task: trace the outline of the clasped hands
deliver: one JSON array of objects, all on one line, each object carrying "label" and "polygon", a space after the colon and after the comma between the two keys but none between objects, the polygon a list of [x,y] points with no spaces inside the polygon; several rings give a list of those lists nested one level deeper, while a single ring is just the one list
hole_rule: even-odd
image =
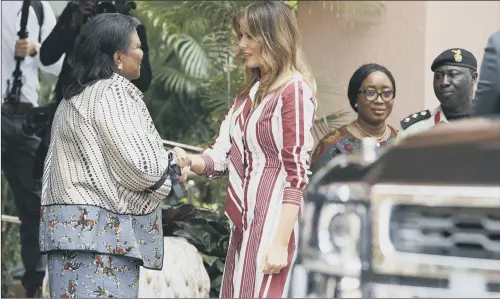
[{"label": "clasped hands", "polygon": [[180,166],[181,170],[181,174],[179,177],[179,182],[183,182],[186,180],[191,168],[191,160],[187,154],[184,150],[178,147],[174,147],[174,149],[170,151],[174,156],[177,163]]}]

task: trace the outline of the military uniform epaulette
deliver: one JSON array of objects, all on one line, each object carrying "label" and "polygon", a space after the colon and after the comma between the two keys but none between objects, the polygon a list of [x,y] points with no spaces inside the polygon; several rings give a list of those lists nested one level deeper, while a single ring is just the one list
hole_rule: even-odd
[{"label": "military uniform epaulette", "polygon": [[405,130],[412,125],[420,121],[427,119],[431,117],[431,112],[428,110],[423,110],[423,111],[416,113],[410,115],[404,119],[400,122],[402,129]]}]

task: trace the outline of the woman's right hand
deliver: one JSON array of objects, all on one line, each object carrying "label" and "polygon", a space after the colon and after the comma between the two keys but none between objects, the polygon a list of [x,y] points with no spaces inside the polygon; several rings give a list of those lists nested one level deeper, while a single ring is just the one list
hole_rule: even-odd
[{"label": "woman's right hand", "polygon": [[183,168],[186,166],[192,167],[191,166],[191,160],[187,154],[182,148],[178,147],[174,147],[172,151],[177,157],[178,158],[178,162],[180,167]]},{"label": "woman's right hand", "polygon": [[205,162],[201,157],[200,155],[188,155],[182,148],[178,147],[173,147],[173,152],[179,156],[182,160],[187,162],[189,166],[191,171],[199,175],[203,174],[203,173],[205,169]]}]

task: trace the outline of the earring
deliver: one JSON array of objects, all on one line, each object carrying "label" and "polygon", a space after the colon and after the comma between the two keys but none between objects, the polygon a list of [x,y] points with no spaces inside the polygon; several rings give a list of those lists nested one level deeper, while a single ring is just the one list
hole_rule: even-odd
[{"label": "earring", "polygon": [[123,69],[123,65],[121,63],[117,66],[118,70],[122,71],[121,70]]},{"label": "earring", "polygon": [[354,106],[357,107],[358,107],[358,104],[356,102]]}]

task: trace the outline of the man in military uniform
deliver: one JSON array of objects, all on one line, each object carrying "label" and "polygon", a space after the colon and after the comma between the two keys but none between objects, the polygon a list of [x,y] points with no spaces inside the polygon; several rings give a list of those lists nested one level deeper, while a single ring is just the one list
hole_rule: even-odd
[{"label": "man in military uniform", "polygon": [[400,122],[401,128],[398,134],[397,142],[408,136],[428,129],[438,124],[468,117],[473,113],[473,99],[474,85],[478,77],[477,70],[477,61],[473,54],[465,49],[456,48],[443,51],[433,62],[430,69],[434,72],[433,85],[435,94],[440,103],[438,107],[432,110],[425,110],[411,114]]}]

